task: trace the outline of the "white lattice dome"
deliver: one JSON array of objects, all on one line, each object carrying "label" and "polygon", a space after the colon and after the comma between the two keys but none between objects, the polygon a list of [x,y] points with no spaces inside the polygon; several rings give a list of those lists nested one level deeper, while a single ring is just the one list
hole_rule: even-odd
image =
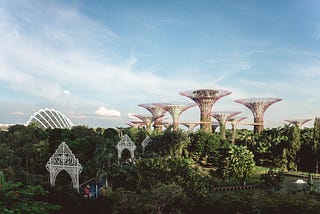
[{"label": "white lattice dome", "polygon": [[73,125],[73,123],[63,114],[58,111],[52,109],[44,108],[46,109],[41,109],[37,112],[35,112],[33,116],[30,117],[26,124],[28,125],[31,123],[37,123],[40,127],[45,129],[50,128],[66,128],[70,129]]}]

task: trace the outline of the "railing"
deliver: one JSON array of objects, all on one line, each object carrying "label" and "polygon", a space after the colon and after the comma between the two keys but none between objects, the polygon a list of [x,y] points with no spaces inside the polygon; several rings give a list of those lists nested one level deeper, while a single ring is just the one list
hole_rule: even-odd
[{"label": "railing", "polygon": [[[95,182],[95,177],[92,178],[86,181],[81,184],[80,183],[81,192],[80,190],[81,194],[82,194],[89,199],[95,199],[101,196],[101,192],[104,186],[101,184]],[[89,185],[89,193],[88,195],[84,193],[84,189],[87,188],[83,186],[88,185]]]},{"label": "railing", "polygon": [[79,187],[83,187],[84,185],[89,183],[90,182],[96,178],[94,177],[92,178],[91,178],[88,180],[80,184]]},{"label": "railing", "polygon": [[242,185],[240,186],[232,186],[218,187],[214,187],[213,190],[215,192],[233,191],[245,190],[256,189],[263,187],[260,185]]}]

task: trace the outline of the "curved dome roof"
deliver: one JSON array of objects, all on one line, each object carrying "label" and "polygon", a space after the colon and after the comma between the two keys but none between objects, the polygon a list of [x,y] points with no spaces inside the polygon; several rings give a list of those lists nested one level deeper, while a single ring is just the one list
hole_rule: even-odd
[{"label": "curved dome roof", "polygon": [[35,112],[33,116],[30,117],[26,124],[28,125],[31,123],[37,123],[40,127],[45,129],[50,128],[62,128],[62,129],[66,128],[70,129],[74,124],[63,114],[53,109],[44,108],[46,109],[41,109],[37,112]]}]

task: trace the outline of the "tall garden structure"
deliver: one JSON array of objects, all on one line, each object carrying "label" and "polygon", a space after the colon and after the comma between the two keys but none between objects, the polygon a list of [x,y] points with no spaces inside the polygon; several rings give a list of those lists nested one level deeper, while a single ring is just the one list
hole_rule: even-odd
[{"label": "tall garden structure", "polygon": [[242,112],[235,112],[227,111],[225,112],[212,112],[212,117],[214,117],[219,122],[220,126],[220,133],[221,139],[226,139],[226,122],[232,117]]},{"label": "tall garden structure", "polygon": [[148,103],[144,104],[139,104],[138,106],[142,107],[148,110],[153,116],[155,118],[154,123],[154,130],[157,131],[162,131],[162,126],[163,126],[162,122],[163,122],[162,118],[166,112],[168,110],[166,110],[158,105],[157,105],[154,103]]},{"label": "tall garden structure", "polygon": [[126,124],[133,128],[137,128],[137,129],[145,124],[145,122],[141,121],[132,121],[128,123],[126,123]]},{"label": "tall garden structure", "polygon": [[200,110],[200,121],[201,124],[199,128],[208,132],[212,132],[212,126],[211,128],[212,120],[210,113],[211,115],[212,108],[215,102],[220,99],[220,98],[225,96],[231,94],[231,91],[216,89],[201,89],[197,90],[193,90],[185,91],[179,93],[180,95],[188,97],[191,99],[199,106]]},{"label": "tall garden structure", "polygon": [[179,120],[181,114],[185,111],[196,105],[197,104],[190,103],[192,104],[174,103],[158,103],[156,104],[165,110],[169,112],[172,117],[173,126],[173,130],[178,130]]},{"label": "tall garden structure", "polygon": [[249,117],[231,117],[228,121],[228,123],[229,121],[232,127],[232,143],[234,143],[236,138],[237,138],[237,133],[236,128],[239,123],[243,120]]},{"label": "tall garden structure", "polygon": [[299,128],[306,123],[312,120],[313,119],[294,119],[290,120],[284,120],[287,122],[293,125],[295,125],[299,127]]},{"label": "tall garden structure", "polygon": [[242,104],[249,108],[252,112],[254,117],[254,132],[255,134],[259,134],[264,128],[264,122],[263,117],[266,110],[273,104],[282,100],[283,99],[277,98],[273,98],[267,97],[265,98],[247,98],[243,99],[235,100],[235,102]]},{"label": "tall garden structure", "polygon": [[149,132],[151,131],[151,125],[154,120],[154,117],[150,115],[141,115],[133,114],[135,115],[131,115],[138,118],[143,121],[146,127],[146,131]]}]

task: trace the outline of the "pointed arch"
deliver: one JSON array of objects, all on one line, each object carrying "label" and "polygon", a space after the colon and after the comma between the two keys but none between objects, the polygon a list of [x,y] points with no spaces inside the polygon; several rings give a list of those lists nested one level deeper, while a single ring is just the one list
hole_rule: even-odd
[{"label": "pointed arch", "polygon": [[131,155],[132,160],[134,157],[134,152],[136,148],[135,144],[134,143],[127,134],[125,135],[124,135],[118,143],[116,147],[118,151],[118,158],[120,159],[122,155],[122,153],[124,149],[128,149]]},{"label": "pointed arch", "polygon": [[80,174],[82,170],[82,166],[80,164],[78,160],[74,155],[65,142],[62,142],[59,146],[55,152],[50,158],[46,165],[46,168],[50,174],[50,184],[55,187],[55,181],[59,173],[64,170],[69,174],[72,180],[73,186],[73,188],[77,189],[78,192],[79,190],[79,174]]}]

